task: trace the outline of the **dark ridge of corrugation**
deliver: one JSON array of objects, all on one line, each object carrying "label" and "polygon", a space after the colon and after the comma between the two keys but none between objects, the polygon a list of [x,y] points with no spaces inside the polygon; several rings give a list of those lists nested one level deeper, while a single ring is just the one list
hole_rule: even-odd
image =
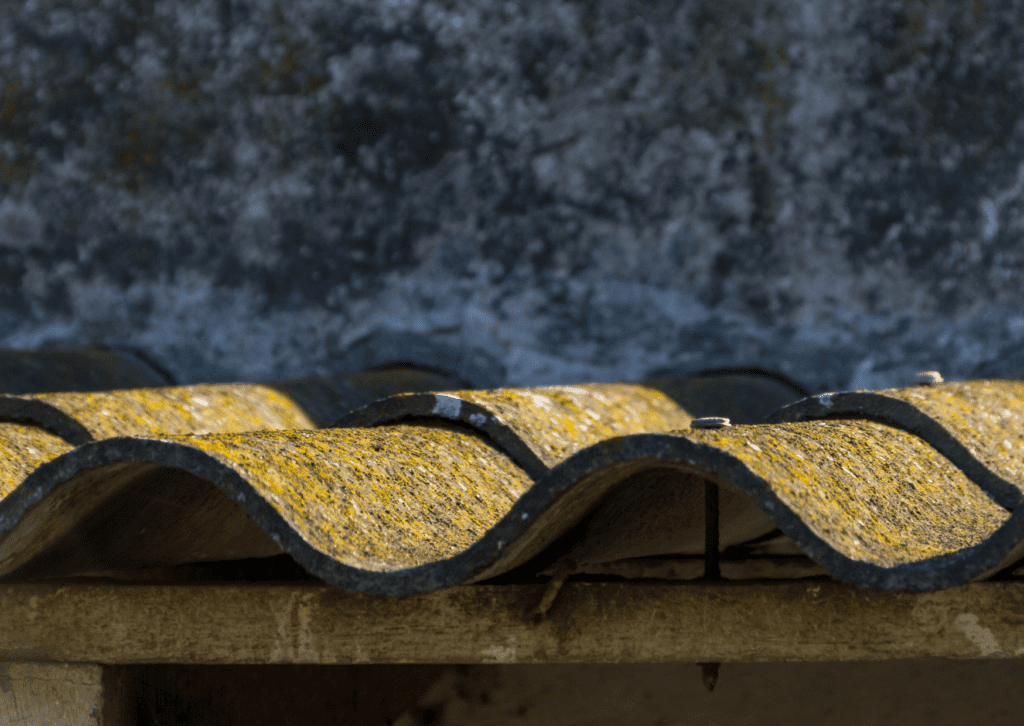
[{"label": "dark ridge of corrugation", "polygon": [[[41,466],[0,504],[0,570],[8,579],[61,574],[60,563],[77,557],[76,568],[124,567],[110,557],[128,557],[130,566],[164,565],[176,546],[189,561],[269,556],[283,550],[315,576],[346,589],[402,596],[489,578],[527,563],[571,528],[587,522],[575,555],[610,559],[651,554],[673,548],[674,527],[688,506],[686,498],[631,496],[630,486],[646,473],[660,470],[675,491],[704,485],[706,479],[749,498],[808,555],[839,579],[871,589],[929,591],[962,584],[985,576],[1017,554],[1024,536],[1024,515],[1006,513],[950,461],[914,434],[871,420],[825,420],[632,435],[602,440],[566,458],[535,480],[485,437],[451,424],[392,424],[378,427],[109,440],[83,445]],[[136,491],[162,492],[165,505],[179,507],[176,523]],[[164,561],[130,560],[134,552],[163,554]],[[185,493],[196,506],[181,506]],[[108,529],[120,521],[120,534]]]},{"label": "dark ridge of corrugation", "polygon": [[46,350],[34,351],[0,350],[0,394],[17,394],[68,391],[95,391],[160,386],[166,385],[167,381],[157,370],[134,358],[101,348],[87,348],[76,350]]},{"label": "dark ridge of corrugation", "polygon": [[1003,507],[1014,509],[1024,500],[1024,461],[1020,453],[1024,448],[1024,381],[1008,380],[979,380],[914,386],[900,389],[828,393],[805,399],[784,407],[772,414],[767,420],[774,423],[850,416],[869,417],[889,422],[922,438],[947,457]]},{"label": "dark ridge of corrugation", "polygon": [[348,373],[395,368],[409,368],[436,373],[456,382],[453,388],[476,389],[491,389],[501,387],[505,382],[506,372],[502,363],[485,351],[470,347],[457,348],[415,333],[378,329],[352,342],[340,356],[342,371]]},{"label": "dark ridge of corrugation", "polygon": [[174,375],[161,362],[144,350],[133,346],[116,344],[109,345],[103,344],[96,347],[102,350],[106,350],[126,357],[137,362],[153,372],[162,379],[162,386],[177,386],[179,382]]},{"label": "dark ridge of corrugation", "polygon": [[780,385],[789,391],[788,395],[798,398],[803,398],[812,395],[810,390],[791,377],[775,369],[753,366],[716,366],[718,367],[692,368],[668,367],[655,369],[647,373],[647,379],[664,379],[677,380],[695,378],[713,378],[721,376],[768,379]]}]

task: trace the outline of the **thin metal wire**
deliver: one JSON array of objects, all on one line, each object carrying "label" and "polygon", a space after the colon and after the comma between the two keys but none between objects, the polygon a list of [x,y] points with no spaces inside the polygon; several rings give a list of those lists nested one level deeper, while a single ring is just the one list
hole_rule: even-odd
[{"label": "thin metal wire", "polygon": [[705,544],[704,561],[705,565],[704,580],[716,580],[721,579],[720,565],[719,500],[719,490],[717,485],[710,481],[706,480],[704,493],[705,505]]}]

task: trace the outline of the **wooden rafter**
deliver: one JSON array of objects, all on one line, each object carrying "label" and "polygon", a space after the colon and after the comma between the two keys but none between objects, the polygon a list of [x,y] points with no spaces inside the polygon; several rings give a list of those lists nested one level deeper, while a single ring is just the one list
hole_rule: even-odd
[{"label": "wooden rafter", "polygon": [[146,584],[84,583],[80,581],[0,586],[0,661],[124,664],[151,663],[483,663],[844,661],[908,658],[1004,658],[1024,655],[1024,582],[979,583],[926,594],[872,592],[829,581],[753,583],[691,582],[566,583],[542,621],[531,616],[546,591],[543,585],[464,586],[419,596],[396,598],[350,594],[336,588],[304,584]]}]

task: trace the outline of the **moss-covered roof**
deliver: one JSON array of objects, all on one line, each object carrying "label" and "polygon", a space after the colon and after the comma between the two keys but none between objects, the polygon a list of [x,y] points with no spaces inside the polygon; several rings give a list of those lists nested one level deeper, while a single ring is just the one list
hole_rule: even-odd
[{"label": "moss-covered roof", "polygon": [[[86,392],[38,392],[0,396],[0,578],[11,580],[286,556],[320,579],[347,589],[401,595],[521,573],[612,572],[643,569],[644,558],[660,558],[647,572],[696,571],[690,564],[667,566],[665,558],[693,562],[741,551],[752,557],[775,557],[765,571],[822,573],[872,589],[935,590],[987,577],[1023,557],[1024,517],[1017,506],[1024,495],[1024,382],[970,381],[887,391],[834,393],[800,400],[791,388],[745,373],[641,382],[464,391],[439,372],[398,368],[284,382],[142,387]],[[728,417],[732,425],[690,429],[694,416]],[[804,557],[809,566],[785,566],[785,558]],[[712,522],[718,536],[707,540],[704,522]],[[722,572],[750,571],[737,561]]]}]

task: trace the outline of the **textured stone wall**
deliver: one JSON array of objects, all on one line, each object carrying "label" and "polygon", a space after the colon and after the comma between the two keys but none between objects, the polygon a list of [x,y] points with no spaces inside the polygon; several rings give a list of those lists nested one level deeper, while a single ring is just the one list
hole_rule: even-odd
[{"label": "textured stone wall", "polygon": [[1024,374],[1024,1],[886,2],[879,0],[548,0],[541,2],[378,0],[29,0],[0,6],[0,347],[124,343],[147,351],[184,380],[295,376],[332,370],[354,342],[377,330],[398,330],[497,359],[511,385],[639,378],[654,369],[756,364],[781,369],[817,390],[899,384],[917,369],[937,367],[949,377]]}]

